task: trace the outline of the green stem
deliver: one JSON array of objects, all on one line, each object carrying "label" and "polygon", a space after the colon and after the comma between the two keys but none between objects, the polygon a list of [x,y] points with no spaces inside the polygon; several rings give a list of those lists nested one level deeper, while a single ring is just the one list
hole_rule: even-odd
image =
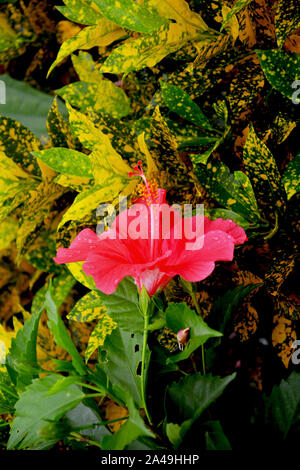
[{"label": "green stem", "polygon": [[145,411],[145,413],[150,425],[151,423],[151,419],[147,408],[146,401],[145,390],[146,386],[145,369],[146,350],[147,348],[148,331],[149,319],[149,309],[146,310],[148,311],[143,312],[144,314],[144,332],[143,341],[142,360],[141,381],[141,392],[143,407]]},{"label": "green stem", "polygon": [[[191,294],[192,299],[198,315],[202,317],[202,313],[196,297],[196,295],[194,291],[192,291]],[[205,375],[206,372],[205,357],[204,345],[202,344],[201,346],[202,362],[203,375]]]}]

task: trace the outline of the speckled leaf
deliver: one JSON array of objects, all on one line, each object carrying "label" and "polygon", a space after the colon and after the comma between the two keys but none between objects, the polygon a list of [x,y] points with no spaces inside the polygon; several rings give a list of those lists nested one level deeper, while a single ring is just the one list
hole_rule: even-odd
[{"label": "speckled leaf", "polygon": [[70,84],[56,91],[57,94],[73,106],[79,107],[82,112],[92,110],[96,113],[105,113],[116,118],[121,118],[128,115],[130,112],[130,107],[129,100],[122,88],[118,87],[109,80],[104,79],[100,76],[97,83],[91,83],[80,81]]},{"label": "speckled leaf", "polygon": [[216,141],[216,137],[210,132],[206,130],[200,129],[196,126],[187,124],[183,127],[181,122],[170,120],[172,119],[166,119],[167,125],[174,135],[178,144],[178,149],[185,149],[189,148],[206,146],[210,144],[214,144]]},{"label": "speckled leaf", "polygon": [[117,40],[124,35],[124,31],[120,30],[115,24],[105,18],[104,18],[95,26],[89,26],[80,31],[76,36],[65,41],[60,49],[56,59],[49,69],[48,76],[56,66],[64,59],[78,49],[88,50],[96,46],[106,46]]},{"label": "speckled leaf", "polygon": [[209,121],[197,104],[193,101],[187,93],[181,89],[175,86],[161,80],[160,81],[163,99],[165,103],[169,109],[177,114],[181,117],[192,123],[205,129],[212,130],[211,125]]},{"label": "speckled leaf", "polygon": [[27,39],[21,35],[17,34],[17,33],[11,26],[5,14],[0,12],[0,60],[2,63],[7,62],[18,54],[19,49],[23,46]]},{"label": "speckled leaf", "polygon": [[94,183],[94,179],[92,178],[67,175],[59,174],[54,180],[57,184],[61,185],[61,186],[73,189],[78,192],[82,192],[92,187]]},{"label": "speckled leaf", "polygon": [[[63,273],[59,275],[52,278],[52,298],[58,309],[59,308],[72,288],[76,282],[71,274],[64,268]],[[31,309],[31,314],[33,315],[38,313],[42,307],[44,303],[45,299],[45,295],[47,291],[47,285],[45,284],[42,288],[38,290],[33,299]]]},{"label": "speckled leaf", "polygon": [[76,304],[68,315],[67,318],[74,321],[81,322],[89,322],[100,318],[101,315],[106,312],[106,308],[103,305],[101,298],[96,291],[91,291],[80,299]]},{"label": "speckled leaf", "polygon": [[222,24],[221,31],[223,30],[225,26],[233,17],[235,15],[249,4],[252,0],[237,0],[232,8],[228,12],[225,16]]},{"label": "speckled leaf", "polygon": [[75,262],[73,263],[68,263],[67,266],[72,275],[78,282],[82,284],[89,289],[95,289],[95,284],[94,280],[92,276],[87,276],[83,270],[82,266],[84,262]]},{"label": "speckled leaf", "polygon": [[276,297],[280,290],[282,285],[288,277],[292,272],[295,266],[295,257],[293,252],[287,247],[286,249],[278,249],[274,257],[269,266],[265,276],[264,284],[266,289],[271,295]]},{"label": "speckled leaf", "polygon": [[288,164],[283,175],[282,180],[283,183],[287,194],[287,198],[290,199],[293,195],[299,191],[300,191],[300,153],[298,153],[294,159]]},{"label": "speckled leaf", "polygon": [[191,10],[187,1],[181,0],[172,0],[172,2],[169,0],[146,0],[145,4],[155,8],[161,16],[170,19],[174,20],[178,23],[189,23],[195,25],[200,29],[207,30],[207,25],[199,14]]},{"label": "speckled leaf", "polygon": [[90,336],[88,344],[86,349],[85,356],[85,361],[88,362],[88,361],[95,350],[104,345],[104,342],[107,336],[111,334],[113,330],[117,327],[117,324],[112,320],[110,316],[102,313],[99,317],[99,321]]},{"label": "speckled leaf", "polygon": [[102,20],[102,14],[97,10],[93,4],[92,0],[64,0],[65,6],[56,6],[56,9],[62,13],[65,17],[74,22],[85,25],[96,25],[98,21]]},{"label": "speckled leaf", "polygon": [[59,147],[76,148],[76,143],[74,138],[72,135],[71,129],[69,123],[66,121],[64,119],[58,108],[57,101],[55,97],[53,103],[49,111],[47,119],[47,126],[49,137],[50,137],[51,147]]},{"label": "speckled leaf", "polygon": [[230,86],[230,92],[228,95],[228,101],[232,116],[232,122],[238,122],[243,119],[244,120],[248,119],[254,106],[256,106],[258,97],[264,86],[265,81],[264,76],[257,58],[255,55],[251,55],[237,63],[238,73],[232,80]]},{"label": "speckled leaf", "polygon": [[299,306],[282,296],[276,295],[278,296],[274,296],[275,312],[273,319],[272,344],[278,356],[286,368],[288,368],[294,350],[292,346],[293,342],[297,339],[296,328],[295,329],[297,319],[299,322]]},{"label": "speckled leaf", "polygon": [[23,209],[20,222],[20,226],[17,237],[17,246],[19,259],[23,255],[28,243],[30,243],[32,234],[43,221],[48,214],[54,201],[62,194],[62,188],[54,184],[50,184],[46,181],[40,184],[35,190],[30,191],[30,194]]},{"label": "speckled leaf", "polygon": [[284,0],[279,0],[277,3],[277,9],[275,17],[275,21],[277,41],[279,47],[282,47],[287,37],[294,31],[300,27],[300,6],[298,0],[290,0],[287,2]]},{"label": "speckled leaf", "polygon": [[30,153],[33,151],[38,151],[41,147],[41,145],[37,138],[25,127],[12,119],[0,116],[0,151],[2,151],[16,163],[21,165],[21,166],[26,172],[36,174],[34,175],[39,175],[40,171],[36,161]]},{"label": "speckled leaf", "polygon": [[252,181],[256,195],[263,210],[268,214],[276,212],[280,213],[285,209],[286,198],[284,188],[281,181],[281,177],[275,160],[272,154],[268,148],[257,136],[254,130],[253,126],[251,126],[244,148],[244,162],[246,171]]},{"label": "speckled leaf", "polygon": [[97,83],[103,78],[100,72],[95,69],[96,65],[91,54],[87,52],[83,51],[78,51],[78,55],[72,54],[71,59],[76,72],[78,75],[80,80],[89,83]]},{"label": "speckled leaf", "polygon": [[94,0],[95,5],[99,8],[103,15],[114,23],[125,28],[142,33],[151,33],[158,30],[163,25],[166,23],[165,17],[163,18],[154,10],[138,3],[136,3],[131,0]]},{"label": "speckled leaf", "polygon": [[[295,90],[292,86],[293,82],[300,79],[300,57],[298,54],[286,51],[276,50],[259,50],[261,51],[256,51],[263,71],[267,79],[273,87],[287,97],[293,100],[293,94],[295,94]],[[300,98],[295,97],[294,101],[300,103]]]},{"label": "speckled leaf", "polygon": [[[152,67],[162,60],[163,58],[179,49],[189,41],[200,39],[200,34],[195,27],[183,24],[172,23],[163,27],[158,31],[140,38],[124,44],[114,50],[105,61],[100,70],[104,73],[128,73],[133,70],[140,70],[146,67]],[[205,38],[212,36],[204,33]]]},{"label": "speckled leaf", "polygon": [[195,168],[195,172],[201,184],[211,197],[224,207],[240,215],[247,220],[257,224],[261,223],[261,215],[258,209],[256,200],[250,181],[244,172],[238,171],[231,174],[227,166],[219,161],[213,163],[209,162],[206,166],[200,163]]},{"label": "speckled leaf", "polygon": [[31,152],[35,157],[43,162],[56,172],[68,175],[83,177],[92,177],[93,175],[91,168],[91,162],[90,157],[82,153],[75,150],[59,147],[35,152]]}]

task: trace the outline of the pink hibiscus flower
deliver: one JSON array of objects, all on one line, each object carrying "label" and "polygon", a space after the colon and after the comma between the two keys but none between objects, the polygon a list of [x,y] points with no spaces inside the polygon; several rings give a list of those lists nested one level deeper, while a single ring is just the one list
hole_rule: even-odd
[{"label": "pink hibiscus flower", "polygon": [[[164,288],[175,275],[179,275],[187,281],[196,282],[202,280],[211,274],[214,269],[216,261],[232,261],[235,245],[244,243],[247,238],[243,229],[230,220],[217,219],[213,221],[201,215],[185,218],[178,212],[160,210],[171,207],[166,203],[166,191],[148,183],[146,179],[140,161],[132,172],[129,176],[138,175],[143,178],[145,185],[144,195],[139,199],[127,210],[120,213],[116,218],[111,228],[99,236],[88,228],[81,231],[68,248],[59,248],[55,260],[58,264],[84,261],[83,268],[84,272],[94,278],[96,286],[99,290],[107,294],[113,293],[121,280],[127,276],[133,277],[140,291],[144,285],[150,297],[160,289]],[[171,214],[169,223],[163,223],[166,214]],[[197,227],[203,228],[197,231]]]}]

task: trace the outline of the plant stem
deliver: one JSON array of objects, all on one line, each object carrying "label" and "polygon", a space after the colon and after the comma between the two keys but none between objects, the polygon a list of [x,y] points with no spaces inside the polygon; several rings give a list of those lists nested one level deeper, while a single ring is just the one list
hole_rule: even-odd
[{"label": "plant stem", "polygon": [[[192,299],[198,315],[202,317],[202,315],[200,307],[197,300],[196,295],[194,291],[192,291],[191,294]],[[202,362],[203,375],[205,375],[206,372],[205,357],[204,345],[202,344],[201,346]]]},{"label": "plant stem", "polygon": [[149,319],[149,309],[146,310],[148,311],[143,312],[144,316],[144,332],[143,341],[142,360],[141,381],[141,392],[143,407],[145,411],[145,413],[150,425],[151,423],[151,419],[147,408],[146,401],[145,390],[146,386],[145,369],[146,350],[147,348],[148,331]]}]

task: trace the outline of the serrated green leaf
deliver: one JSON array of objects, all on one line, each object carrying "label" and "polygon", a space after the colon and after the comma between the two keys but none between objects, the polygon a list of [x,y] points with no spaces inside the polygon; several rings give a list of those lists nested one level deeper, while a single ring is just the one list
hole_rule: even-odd
[{"label": "serrated green leaf", "polygon": [[115,321],[122,330],[134,333],[143,331],[144,325],[144,319],[139,305],[138,292],[136,285],[132,278],[126,276],[119,284],[116,290],[113,294],[107,295],[102,292],[98,291],[99,296],[101,299],[104,306],[107,310],[107,314]]},{"label": "serrated green leaf", "polygon": [[256,52],[259,58],[260,64],[267,79],[271,85],[285,96],[296,102],[296,104],[300,102],[299,98],[293,96],[296,90],[292,87],[292,83],[300,79],[300,57],[298,54],[287,51],[275,50],[257,50]]},{"label": "serrated green leaf", "polygon": [[[141,369],[143,338],[143,334],[126,331],[120,328],[115,328],[110,335],[106,337],[104,345],[100,350],[106,352],[104,363],[100,361],[100,367],[106,374],[112,384],[120,387],[126,391],[129,392],[137,406],[142,407],[143,403],[141,392]],[[145,361],[145,369],[148,369],[150,357],[150,351],[147,346]]]},{"label": "serrated green leaf", "polygon": [[186,328],[190,328],[189,333],[189,339],[183,351],[170,357],[167,362],[176,362],[187,359],[190,355],[210,338],[215,338],[223,335],[219,332],[210,328],[203,319],[187,306],[186,303],[169,303],[166,313],[166,320],[168,327],[172,329],[174,333],[178,334],[178,331]]},{"label": "serrated green leaf", "polygon": [[12,426],[8,443],[8,449],[46,449],[52,447],[59,439],[55,436],[51,439],[43,434],[43,428],[51,422],[57,422],[71,409],[77,406],[84,397],[84,395],[76,385],[70,385],[67,390],[48,396],[47,395],[48,390],[57,382],[58,378],[54,376],[47,376],[34,380],[32,383],[22,394],[19,400],[16,404],[16,417]]},{"label": "serrated green leaf", "polygon": [[185,435],[194,423],[208,406],[212,403],[222,394],[224,390],[235,377],[236,373],[223,378],[217,376],[196,374],[185,377],[178,382],[174,382],[167,390],[168,398],[170,401],[170,405],[176,407],[177,412],[175,416],[173,416],[180,425],[180,431],[177,432],[177,447],[182,441]]}]

